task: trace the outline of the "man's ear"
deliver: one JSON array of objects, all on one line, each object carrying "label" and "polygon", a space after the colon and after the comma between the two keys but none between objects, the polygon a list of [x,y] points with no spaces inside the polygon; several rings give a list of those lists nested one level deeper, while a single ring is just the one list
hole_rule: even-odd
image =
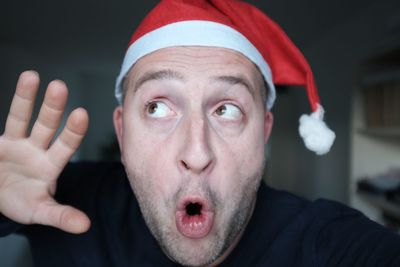
[{"label": "man's ear", "polygon": [[113,113],[113,119],[114,127],[118,142],[121,153],[122,156],[122,137],[123,119],[123,108],[120,104],[120,106],[116,107]]},{"label": "man's ear", "polygon": [[265,113],[264,126],[264,142],[266,145],[268,141],[272,130],[273,124],[273,115],[270,111],[266,111]]}]

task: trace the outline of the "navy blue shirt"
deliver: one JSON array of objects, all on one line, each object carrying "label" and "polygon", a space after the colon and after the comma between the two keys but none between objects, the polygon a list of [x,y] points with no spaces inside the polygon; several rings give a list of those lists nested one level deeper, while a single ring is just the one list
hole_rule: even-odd
[{"label": "navy blue shirt", "polygon": [[[238,245],[220,266],[297,266],[400,266],[400,237],[368,219],[359,212],[333,201],[321,200],[310,202],[286,192],[274,190],[263,184],[260,188],[254,213]],[[0,215],[0,235],[4,236],[12,232],[17,232],[26,236],[31,244],[33,257],[36,266],[131,266],[164,266],[179,266],[164,255],[145,224],[121,163],[86,163],[69,164],[59,179],[56,198],[59,202],[71,205],[85,212],[91,220],[92,224],[89,231],[80,235],[69,234],[55,228],[38,225],[23,226],[12,222]]]}]

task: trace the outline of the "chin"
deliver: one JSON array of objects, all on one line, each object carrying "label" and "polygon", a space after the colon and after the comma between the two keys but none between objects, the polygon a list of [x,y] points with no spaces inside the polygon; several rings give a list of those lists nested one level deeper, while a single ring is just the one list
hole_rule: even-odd
[{"label": "chin", "polygon": [[218,241],[218,238],[210,236],[202,239],[198,239],[194,240],[181,236],[172,244],[167,244],[172,241],[170,239],[166,242],[158,242],[161,244],[165,254],[171,259],[176,262],[184,266],[207,266],[211,264],[217,260],[224,252],[225,248],[224,247],[223,242]]}]

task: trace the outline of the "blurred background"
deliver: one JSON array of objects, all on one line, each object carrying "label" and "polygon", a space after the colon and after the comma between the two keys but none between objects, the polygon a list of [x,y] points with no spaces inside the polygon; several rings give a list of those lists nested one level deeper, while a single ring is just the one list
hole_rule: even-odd
[{"label": "blurred background", "polygon": [[[318,157],[306,150],[297,132],[298,120],[301,114],[310,112],[304,88],[279,88],[277,103],[273,110],[275,117],[275,124],[268,150],[268,164],[265,175],[266,182],[275,187],[291,191],[312,200],[320,197],[333,199],[360,209],[373,219],[397,230],[400,214],[399,186],[400,148],[400,0],[343,0],[329,1],[307,0],[273,0],[257,1],[250,1],[278,22],[303,52],[313,69],[326,113],[326,120],[338,137],[329,155]],[[78,106],[83,106],[88,110],[91,120],[89,131],[74,160],[88,160],[119,159],[112,123],[112,112],[116,105],[113,94],[115,80],[131,34],[144,16],[158,1],[140,1],[70,0],[10,1],[2,1],[0,13],[0,132],[2,132],[18,76],[23,70],[32,69],[39,71],[42,81],[40,99],[48,82],[54,79],[63,79],[69,87],[70,93],[67,112]],[[27,242],[23,237],[14,235],[0,239],[0,267],[31,266],[31,258]]]}]

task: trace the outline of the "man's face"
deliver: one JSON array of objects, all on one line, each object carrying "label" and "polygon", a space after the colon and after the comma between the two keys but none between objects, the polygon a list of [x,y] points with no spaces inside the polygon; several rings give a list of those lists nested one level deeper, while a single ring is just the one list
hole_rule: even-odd
[{"label": "man's face", "polygon": [[146,223],[165,253],[172,259],[183,265],[194,266],[202,266],[221,261],[231,250],[239,239],[253,211],[256,193],[262,176],[264,161],[264,144],[268,138],[272,123],[272,113],[265,112],[263,100],[261,99],[262,77],[255,65],[242,55],[229,49],[198,47],[173,47],[159,50],[139,60],[130,71],[127,84],[127,90],[123,107],[118,107],[113,115],[124,163],[130,183],[137,198]]}]

